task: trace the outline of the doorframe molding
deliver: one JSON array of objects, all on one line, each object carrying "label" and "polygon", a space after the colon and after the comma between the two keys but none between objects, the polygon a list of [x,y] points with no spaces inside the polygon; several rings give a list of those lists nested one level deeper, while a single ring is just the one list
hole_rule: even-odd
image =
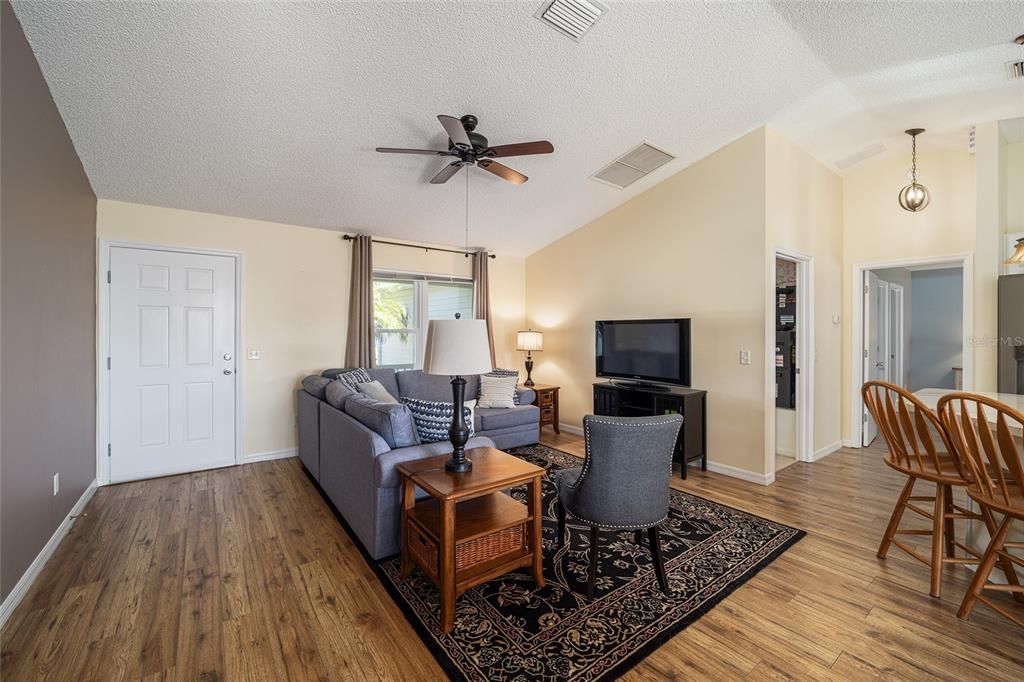
[{"label": "doorframe molding", "polygon": [[234,458],[236,464],[243,464],[244,403],[242,374],[244,370],[242,351],[245,347],[244,340],[244,256],[242,252],[130,241],[98,239],[98,262],[97,272],[96,383],[96,486],[104,486],[110,483],[109,459],[106,455],[110,431],[110,376],[105,366],[110,347],[109,321],[110,315],[109,288],[106,274],[109,269],[112,248],[121,248],[229,257],[235,259],[235,371],[233,377],[235,392]]},{"label": "doorframe molding", "polygon": [[851,382],[849,386],[850,432],[843,442],[847,447],[860,448],[863,440],[862,416],[864,407],[860,390],[863,383],[864,273],[870,270],[894,268],[907,268],[919,266],[948,265],[952,267],[962,267],[962,326],[963,348],[962,354],[964,391],[974,391],[974,351],[967,341],[973,338],[973,299],[974,293],[973,252],[960,252],[942,256],[856,263],[852,265],[850,294],[851,298],[850,353],[849,357]]},{"label": "doorframe molding", "polygon": [[815,327],[814,314],[814,256],[777,245],[768,251],[770,262],[768,272],[770,284],[767,288],[768,297],[765,318],[765,458],[768,475],[774,479],[776,459],[775,351],[776,327],[775,322],[776,260],[780,258],[795,262],[797,267],[797,352],[799,373],[796,384],[797,414],[796,439],[796,461],[811,462],[815,460],[813,447]]}]

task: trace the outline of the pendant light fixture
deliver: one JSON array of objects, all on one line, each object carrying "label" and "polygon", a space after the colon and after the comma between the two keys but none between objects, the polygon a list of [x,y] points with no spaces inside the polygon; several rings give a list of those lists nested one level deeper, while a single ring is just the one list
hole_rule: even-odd
[{"label": "pendant light fixture", "polygon": [[926,131],[915,127],[904,132],[912,137],[912,161],[911,184],[904,187],[898,195],[899,204],[904,209],[911,212],[918,212],[927,207],[930,201],[930,195],[928,189],[923,185],[917,182],[916,151],[916,136]]},{"label": "pendant light fixture", "polygon": [[1024,265],[1024,238],[1022,238],[1017,240],[1014,253],[1003,263],[1006,265]]}]

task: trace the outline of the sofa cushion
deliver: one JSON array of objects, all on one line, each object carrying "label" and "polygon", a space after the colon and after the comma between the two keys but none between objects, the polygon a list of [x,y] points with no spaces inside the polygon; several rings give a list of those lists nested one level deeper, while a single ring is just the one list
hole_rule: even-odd
[{"label": "sofa cushion", "polygon": [[480,379],[480,389],[478,401],[478,405],[483,408],[515,408],[515,402],[517,377],[482,375]]},{"label": "sofa cushion", "polygon": [[[391,368],[365,368],[364,370],[371,380],[379,381],[391,395],[397,399],[399,395],[398,385],[395,377],[396,371]],[[355,368],[330,368],[322,372],[322,376],[333,379],[342,373],[348,372]]]},{"label": "sofa cushion", "polygon": [[357,393],[348,383],[335,379],[329,382],[325,390],[325,400],[332,406],[339,410],[344,410],[345,403],[349,398]]},{"label": "sofa cushion", "polygon": [[302,379],[302,385],[304,390],[320,400],[326,400],[326,387],[331,383],[331,379],[321,376],[315,375],[311,375]]},{"label": "sofa cushion", "polygon": [[360,394],[366,395],[378,401],[395,404],[399,402],[397,398],[387,391],[380,381],[375,380],[370,382],[358,384],[357,389]]},{"label": "sofa cushion", "polygon": [[[391,488],[399,485],[400,478],[395,466],[404,462],[413,461],[429,457],[444,455],[450,455],[452,451],[451,443],[446,440],[397,449],[377,455],[375,459],[375,483],[377,488]],[[467,453],[471,448],[484,447],[494,447],[494,441],[484,436],[475,436],[468,441],[466,447]]]},{"label": "sofa cushion", "polygon": [[[454,404],[450,402],[421,400],[403,396],[402,401],[411,411],[421,443],[430,443],[448,440],[448,433],[454,414]],[[470,430],[470,436],[473,436],[472,411],[464,405],[463,413]]]},{"label": "sofa cushion", "polygon": [[452,388],[450,384],[451,378],[447,376],[427,374],[420,370],[410,370],[395,373],[399,390],[399,397],[427,401],[452,401]]},{"label": "sofa cushion", "polygon": [[391,449],[401,448],[419,444],[416,426],[412,414],[407,406],[392,402],[379,401],[361,393],[349,397],[345,402],[344,411],[362,424],[382,437]]},{"label": "sofa cushion", "polygon": [[[495,368],[481,376],[484,377],[515,377],[518,384],[519,372],[515,370],[499,368]],[[513,392],[513,402],[515,406],[521,404],[520,396],[518,390]]]},{"label": "sofa cushion", "polygon": [[476,424],[478,431],[488,431],[538,423],[540,416],[540,411],[538,407],[533,405],[522,405],[512,408],[490,408],[476,407],[475,412]]}]

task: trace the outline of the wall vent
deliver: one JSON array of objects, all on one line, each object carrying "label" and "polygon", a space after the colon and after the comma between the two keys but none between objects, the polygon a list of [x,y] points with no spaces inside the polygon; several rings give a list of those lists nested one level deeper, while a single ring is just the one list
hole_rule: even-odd
[{"label": "wall vent", "polygon": [[1013,61],[1006,64],[1007,74],[1008,78],[1012,80],[1024,78],[1024,60]]},{"label": "wall vent", "polygon": [[605,12],[605,6],[591,0],[547,0],[535,14],[536,17],[559,32],[575,41],[579,42]]},{"label": "wall vent", "polygon": [[603,168],[591,177],[595,180],[622,189],[664,165],[676,157],[648,143],[641,143],[624,154]]}]

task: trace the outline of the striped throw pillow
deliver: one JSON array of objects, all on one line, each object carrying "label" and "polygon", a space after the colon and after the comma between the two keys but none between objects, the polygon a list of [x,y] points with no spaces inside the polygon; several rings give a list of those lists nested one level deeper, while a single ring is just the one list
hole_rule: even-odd
[{"label": "striped throw pillow", "polygon": [[[516,370],[505,369],[499,368],[494,368],[494,369],[482,376],[497,377],[515,377],[518,384],[519,372]],[[513,402],[515,406],[520,405],[520,400],[518,390],[515,390],[513,394]]]},{"label": "striped throw pillow", "polygon": [[496,376],[480,375],[480,393],[477,403],[477,408],[515,408],[516,385],[519,378],[508,376]]},{"label": "striped throw pillow", "polygon": [[338,373],[335,378],[346,384],[354,391],[358,392],[358,385],[362,383],[371,383],[373,380],[365,369],[361,368],[358,368]]},{"label": "striped throw pillow", "polygon": [[[418,435],[422,444],[449,440],[449,431],[454,414],[454,403],[448,402],[422,400],[403,396],[402,401],[412,413]],[[474,433],[471,408],[464,406],[463,413],[470,430],[470,438]]]}]

